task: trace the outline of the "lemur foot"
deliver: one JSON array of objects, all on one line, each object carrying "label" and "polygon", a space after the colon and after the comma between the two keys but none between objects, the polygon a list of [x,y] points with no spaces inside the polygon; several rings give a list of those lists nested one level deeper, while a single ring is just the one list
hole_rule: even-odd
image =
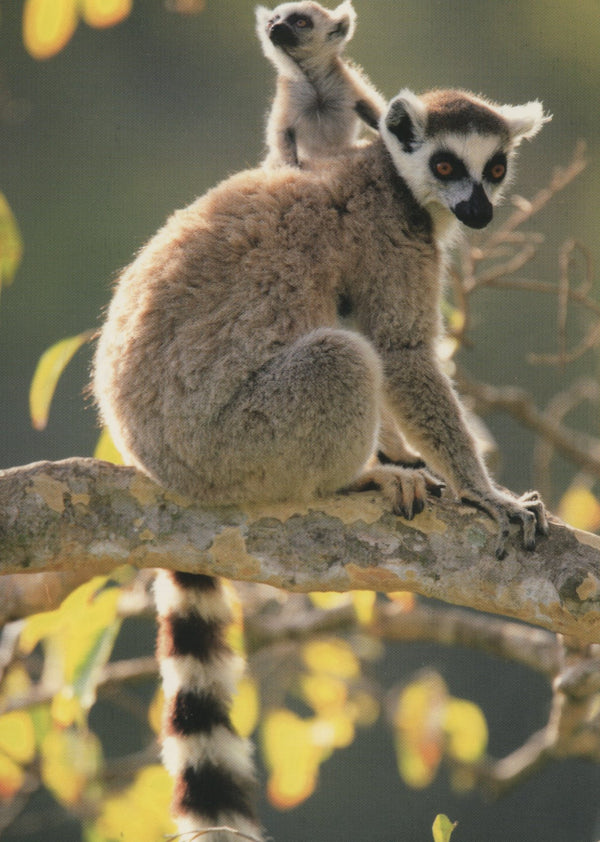
[{"label": "lemur foot", "polygon": [[423,511],[427,494],[439,497],[446,484],[423,469],[406,468],[393,465],[373,465],[365,469],[354,482],[344,489],[348,491],[363,491],[375,488],[381,490],[387,500],[391,503],[394,514],[400,515],[410,520],[416,515]]},{"label": "lemur foot", "polygon": [[461,494],[461,501],[474,505],[484,511],[497,522],[499,527],[498,540],[495,553],[498,559],[502,559],[506,554],[506,546],[510,533],[509,523],[516,522],[521,523],[523,534],[523,545],[526,550],[533,551],[536,546],[536,533],[547,535],[549,530],[545,506],[538,492],[534,491],[529,491],[518,497],[506,492],[497,490],[483,493],[470,490]]}]

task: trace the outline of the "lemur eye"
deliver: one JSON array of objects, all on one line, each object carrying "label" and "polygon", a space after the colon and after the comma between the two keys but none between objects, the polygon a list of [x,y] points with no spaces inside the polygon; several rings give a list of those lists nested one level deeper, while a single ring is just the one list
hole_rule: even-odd
[{"label": "lemur eye", "polygon": [[307,27],[309,22],[307,18],[299,17],[295,22],[295,26],[299,28],[303,28]]},{"label": "lemur eye", "polygon": [[489,160],[484,170],[484,176],[488,181],[497,183],[503,180],[507,171],[507,160],[504,153],[499,153]]},{"label": "lemur eye", "polygon": [[449,178],[453,173],[453,168],[452,164],[448,161],[439,161],[435,166],[436,173],[443,178]]}]

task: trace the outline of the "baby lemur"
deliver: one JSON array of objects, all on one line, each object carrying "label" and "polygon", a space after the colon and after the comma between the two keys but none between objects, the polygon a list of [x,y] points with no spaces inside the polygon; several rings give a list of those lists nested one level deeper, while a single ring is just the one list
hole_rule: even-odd
[{"label": "baby lemur", "polygon": [[[537,532],[548,532],[544,506],[535,491],[518,497],[495,487],[475,447],[455,391],[439,364],[435,349],[441,332],[440,301],[446,249],[460,222],[474,229],[489,224],[521,139],[535,136],[545,119],[538,101],[515,107],[495,105],[466,92],[440,89],[418,97],[405,89],[390,102],[380,123],[380,138],[332,158],[326,168],[259,168],[234,175],[170,218],[119,277],[95,356],[94,388],[102,416],[124,457],[156,480],[205,504],[306,499],[375,482],[382,488],[394,511],[409,518],[422,509],[426,491],[439,492],[439,483],[424,470],[385,465],[364,468],[376,444],[383,406],[391,411],[410,441],[459,497],[485,510],[498,524],[497,556],[505,554],[511,520],[521,523],[525,548],[534,549]],[[158,651],[166,696],[164,759],[176,779],[175,806],[181,833],[223,824],[256,837],[259,833],[248,797],[253,772],[247,744],[234,734],[228,714],[237,662],[223,638],[229,614],[220,583],[211,577],[161,573],[156,586],[161,627]],[[338,320],[339,300],[353,313],[355,329],[342,328]],[[206,842],[236,842],[233,835],[208,834]]]},{"label": "baby lemur", "polygon": [[375,130],[386,104],[359,68],[340,58],[345,46],[353,36],[356,18],[352,3],[348,0],[331,11],[310,0],[282,3],[272,11],[261,6],[256,9],[257,33],[265,55],[277,69],[276,91],[267,124],[267,139],[268,153],[265,163],[270,166],[297,165],[310,159],[337,154],[357,141],[361,120]]}]

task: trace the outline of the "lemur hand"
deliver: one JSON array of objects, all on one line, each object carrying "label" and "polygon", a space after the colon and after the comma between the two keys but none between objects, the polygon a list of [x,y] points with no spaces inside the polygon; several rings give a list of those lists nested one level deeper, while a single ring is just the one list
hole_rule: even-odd
[{"label": "lemur hand", "polygon": [[482,492],[472,489],[461,491],[460,497],[463,502],[472,504],[484,511],[497,522],[499,527],[498,542],[496,548],[496,557],[500,559],[506,555],[506,544],[510,533],[509,522],[521,522],[523,533],[523,545],[526,550],[534,550],[536,545],[536,533],[548,535],[548,522],[544,504],[537,491],[529,491],[519,497],[514,496],[510,492],[498,489],[492,489],[488,492]]}]

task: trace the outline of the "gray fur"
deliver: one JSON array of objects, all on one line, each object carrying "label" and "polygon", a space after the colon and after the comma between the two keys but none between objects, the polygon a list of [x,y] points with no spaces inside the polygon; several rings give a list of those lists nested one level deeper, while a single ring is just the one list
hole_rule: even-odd
[{"label": "gray fur", "polygon": [[[322,167],[249,170],[233,176],[184,209],[176,212],[121,275],[100,338],[95,360],[94,387],[102,415],[123,455],[158,481],[206,503],[302,499],[376,481],[391,500],[394,510],[410,517],[421,508],[425,490],[439,492],[439,484],[424,470],[403,470],[394,466],[364,467],[377,442],[379,420],[384,405],[430,467],[448,481],[457,495],[485,509],[500,524],[499,555],[504,551],[509,519],[521,520],[526,547],[534,547],[536,527],[545,532],[544,506],[535,494],[521,500],[495,488],[477,451],[453,387],[439,365],[435,347],[441,334],[440,307],[446,244],[457,224],[441,193],[420,204],[401,176],[403,151],[394,135],[384,131],[384,138],[347,151]],[[339,298],[351,301],[356,330],[340,328],[336,311]],[[506,124],[509,141],[498,138],[510,154],[519,137]]]}]

